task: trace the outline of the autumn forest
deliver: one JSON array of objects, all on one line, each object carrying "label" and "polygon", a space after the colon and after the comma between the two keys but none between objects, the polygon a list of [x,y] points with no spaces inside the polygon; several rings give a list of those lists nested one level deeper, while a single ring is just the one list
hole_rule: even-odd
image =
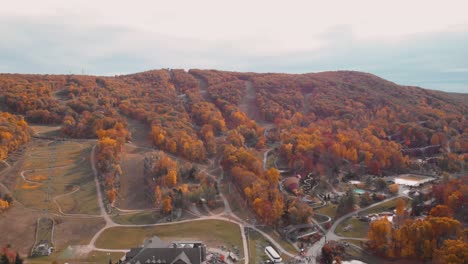
[{"label": "autumn forest", "polygon": [[[155,152],[144,159],[144,180],[140,183],[148,203],[169,215],[175,208],[184,208],[203,197],[208,200],[208,205],[216,207],[216,197],[224,185],[235,191],[256,217],[259,223],[279,229],[289,225],[307,223],[314,210],[298,198],[302,193],[289,193],[278,187],[285,175],[309,175],[317,184],[320,180],[336,187],[344,177],[360,180],[361,175],[371,175],[374,180],[387,176],[414,173],[445,175],[445,179],[434,185],[431,196],[434,202],[426,220],[413,220],[403,207],[412,207],[406,199],[396,210],[399,220],[397,229],[384,219],[370,223],[367,248],[383,258],[432,259],[438,263],[450,263],[451,256],[466,248],[468,236],[466,231],[468,186],[465,168],[468,162],[468,96],[399,85],[367,73],[345,71],[302,74],[248,73],[193,69],[188,71],[176,69],[162,69],[133,74],[114,76],[0,74],[0,161],[28,146],[33,137],[47,137],[37,135],[30,129],[30,125],[60,126],[60,132],[55,138],[96,140],[96,164],[105,200],[110,204],[118,204],[122,186],[122,161],[126,144],[132,143],[134,131],[130,123],[139,122],[147,128],[148,148]],[[0,214],[7,214],[10,206],[15,206],[10,193],[0,193]],[[203,168],[219,169],[222,181]],[[354,205],[342,211],[341,216],[353,210]]]}]

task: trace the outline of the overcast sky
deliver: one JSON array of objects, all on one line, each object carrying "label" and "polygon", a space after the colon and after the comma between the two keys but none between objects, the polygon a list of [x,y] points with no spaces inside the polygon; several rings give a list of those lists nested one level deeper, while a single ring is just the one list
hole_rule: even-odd
[{"label": "overcast sky", "polygon": [[387,1],[371,0],[367,1],[259,0],[186,0],[145,1],[87,0],[36,0],[24,1],[3,1],[0,8],[0,72],[78,74],[109,75],[130,73],[159,68],[213,68],[222,70],[301,73],[334,70],[354,70],[370,72],[397,83],[447,91],[468,92],[468,1],[397,0]]}]

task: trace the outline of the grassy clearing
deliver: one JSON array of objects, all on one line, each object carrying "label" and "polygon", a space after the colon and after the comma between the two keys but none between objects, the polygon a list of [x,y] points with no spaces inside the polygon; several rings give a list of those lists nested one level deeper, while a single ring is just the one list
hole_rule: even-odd
[{"label": "grassy clearing", "polygon": [[82,214],[94,214],[96,215],[100,213],[100,211],[96,195],[97,190],[94,181],[88,181],[79,185],[80,190],[72,194],[60,197],[57,200],[61,207],[63,212],[67,213]]},{"label": "grassy clearing", "polygon": [[[370,208],[359,213],[361,215],[365,215],[373,213],[385,212],[392,211],[396,206],[397,200],[399,199],[393,199],[391,200],[386,202],[380,205]],[[404,199],[403,197],[402,199]]]},{"label": "grassy clearing", "polygon": [[249,238],[248,242],[249,248],[249,263],[263,263],[265,259],[266,260],[269,258],[265,255],[264,250],[265,246],[269,245],[269,242],[259,233],[253,230],[251,230],[247,233],[249,233]]},{"label": "grassy clearing", "polygon": [[361,242],[363,243],[362,241],[358,240],[350,239],[343,239],[339,241],[347,242],[351,244],[353,244],[359,247],[361,247]]},{"label": "grassy clearing", "polygon": [[[96,242],[96,246],[101,248],[120,249],[128,249],[142,244],[145,239],[153,236],[157,236],[166,241],[183,239],[188,240],[201,240],[210,247],[217,247],[221,245],[233,245],[240,249],[242,254],[242,241],[239,226],[236,224],[219,220],[202,220],[183,223],[178,223],[146,227],[116,227],[105,230]],[[126,239],[119,239],[124,237]]]},{"label": "grassy clearing", "polygon": [[160,217],[159,213],[151,212],[140,212],[142,213],[128,214],[120,214],[112,216],[112,218],[116,223],[121,224],[133,224],[137,225],[146,224],[153,224],[157,222],[160,218]]},{"label": "grassy clearing", "polygon": [[114,264],[117,260],[124,256],[124,253],[113,252],[107,253],[106,252],[94,251],[90,252],[88,256],[79,256],[77,257],[69,256],[69,250],[66,249],[59,252],[54,253],[49,256],[40,257],[34,258],[28,258],[26,263],[35,264],[49,264],[56,260],[58,264],[71,263],[81,264],[98,263],[109,263],[109,257]]},{"label": "grassy clearing", "polygon": [[[56,145],[56,152],[55,156],[57,159],[53,162],[49,160],[49,153],[51,150],[51,145],[44,142],[39,142],[33,150],[27,153],[22,169],[27,170],[24,174],[27,179],[37,182],[38,183],[30,183],[26,182],[21,179],[17,182],[14,192],[15,198],[28,207],[58,212],[58,209],[52,199],[53,197],[71,192],[80,186],[80,190],[70,195],[66,195],[56,199],[61,206],[63,211],[67,213],[82,213],[95,214],[99,213],[93,174],[89,162],[88,158],[90,151],[90,145],[86,143],[82,145],[74,142],[61,142]],[[48,166],[65,166],[58,168],[48,168]],[[33,156],[28,154],[33,152]]]},{"label": "grassy clearing", "polygon": [[47,125],[30,125],[34,132],[43,136],[50,136],[54,135],[57,136],[61,135],[60,127],[59,126]]},{"label": "grassy clearing", "polygon": [[41,255],[40,250],[36,249],[39,245],[44,244],[49,246],[53,246],[52,241],[54,223],[52,219],[50,218],[43,217],[38,219],[36,227],[36,236],[35,243],[33,247],[33,250],[32,255],[34,256]]},{"label": "grassy clearing", "polygon": [[269,152],[267,156],[266,162],[266,166],[264,166],[268,169],[269,168],[274,168],[275,166],[274,162],[277,158],[277,156],[276,152],[272,150],[272,151]]},{"label": "grassy clearing", "polygon": [[39,218],[37,225],[36,233],[37,243],[40,243],[40,241],[47,241],[52,242],[52,236],[53,220],[49,218]]},{"label": "grassy clearing", "polygon": [[[335,231],[337,235],[345,237],[354,237],[363,238],[367,237],[367,235],[369,224],[366,222],[361,221],[355,218],[348,218],[339,225],[337,226],[336,231]],[[350,226],[349,230],[345,232],[345,227],[348,227],[346,226]]]},{"label": "grassy clearing", "polygon": [[326,215],[332,218],[334,218],[336,215],[336,211],[337,205],[331,203],[327,203],[327,205],[323,207],[316,209],[315,211],[318,213]]},{"label": "grassy clearing", "polygon": [[316,221],[320,223],[323,222],[327,221],[329,219],[326,216],[317,214],[314,214],[313,217]]},{"label": "grassy clearing", "polygon": [[282,238],[278,233],[270,228],[266,229],[268,230],[263,229],[261,230],[267,233],[269,235],[283,247],[284,249],[293,254],[298,252],[294,247],[294,246],[289,243]]},{"label": "grassy clearing", "polygon": [[23,167],[24,170],[38,169],[48,169],[50,166],[57,167],[69,165],[83,160],[88,153],[84,153],[81,148],[87,147],[75,142],[62,142],[58,143],[54,142],[48,143],[50,144],[40,146],[28,151],[26,160],[25,161]]}]

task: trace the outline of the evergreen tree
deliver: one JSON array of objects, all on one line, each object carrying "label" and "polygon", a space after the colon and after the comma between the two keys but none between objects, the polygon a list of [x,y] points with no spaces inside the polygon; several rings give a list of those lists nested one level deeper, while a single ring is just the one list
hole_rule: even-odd
[{"label": "evergreen tree", "polygon": [[352,189],[348,189],[345,194],[341,197],[340,196],[339,203],[337,209],[337,214],[338,216],[343,215],[353,210],[356,203],[356,199],[354,193]]},{"label": "evergreen tree", "polygon": [[22,264],[23,262],[23,260],[17,251],[16,254],[15,264]]},{"label": "evergreen tree", "polygon": [[5,254],[2,254],[0,257],[0,264],[10,264],[9,260]]}]

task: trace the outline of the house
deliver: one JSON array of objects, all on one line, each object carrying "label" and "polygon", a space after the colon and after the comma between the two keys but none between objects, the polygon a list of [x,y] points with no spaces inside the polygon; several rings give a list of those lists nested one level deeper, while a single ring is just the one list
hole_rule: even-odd
[{"label": "house", "polygon": [[204,244],[199,241],[185,241],[173,242],[170,246],[166,245],[157,237],[153,237],[146,241],[142,247],[138,248],[132,248],[125,256],[124,264],[161,264],[163,263],[168,264],[198,264],[205,263],[206,257],[206,248]]}]

